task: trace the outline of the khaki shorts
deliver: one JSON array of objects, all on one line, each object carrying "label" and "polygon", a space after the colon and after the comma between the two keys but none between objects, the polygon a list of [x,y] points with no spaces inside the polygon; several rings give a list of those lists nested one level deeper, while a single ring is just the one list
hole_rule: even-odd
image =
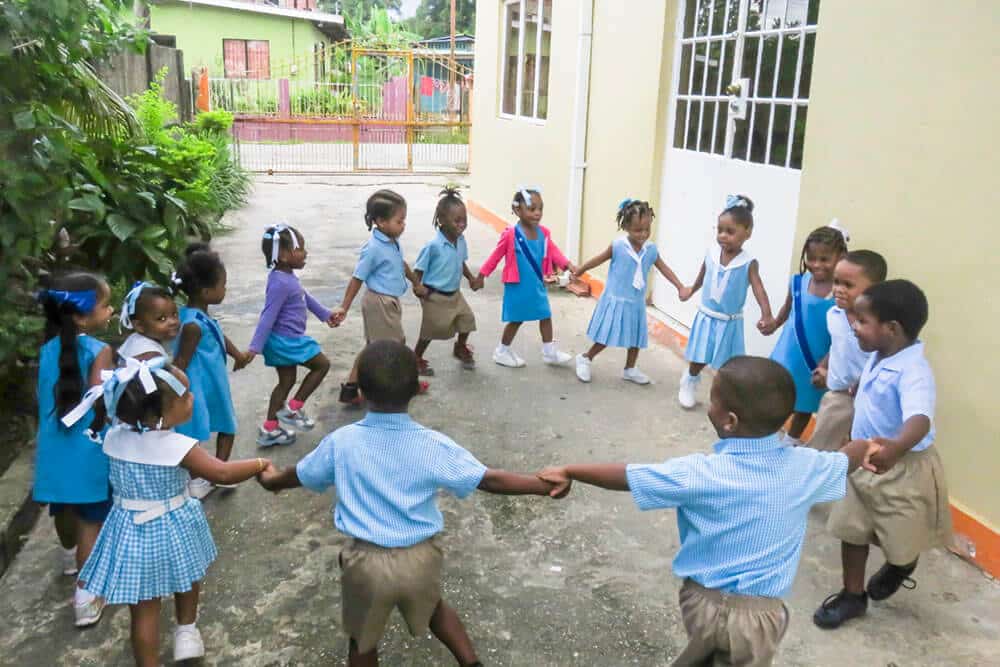
[{"label": "khaki shorts", "polygon": [[854,413],[854,398],[845,391],[828,391],[822,396],[817,414],[814,432],[807,445],[818,450],[831,451],[839,450],[850,438],[852,424]]},{"label": "khaki shorts", "polygon": [[827,526],[830,533],[844,542],[857,545],[873,544],[881,547],[889,563],[904,566],[914,562],[922,552],[932,547],[949,544],[951,537],[951,521],[947,490],[943,468],[935,446],[919,452],[909,452],[885,474],[877,475],[860,468],[850,475],[845,498],[834,505]]},{"label": "khaki shorts", "polygon": [[401,306],[398,298],[366,290],[362,300],[362,313],[364,332],[367,344],[377,340],[393,340],[405,344],[405,334],[402,327],[401,314]]},{"label": "khaki shorts", "polygon": [[459,290],[450,295],[446,295],[439,292],[432,292],[420,301],[423,311],[422,322],[419,336],[420,340],[447,340],[453,338],[456,334],[469,333],[476,330],[476,323],[474,314]]},{"label": "khaki shorts", "polygon": [[690,579],[686,579],[679,594],[682,617],[689,640],[683,652],[672,664],[676,667],[700,665],[738,665],[748,667],[763,667],[771,665],[778,646],[787,630],[789,619],[788,609],[781,599],[753,596],[730,595],[702,586]]},{"label": "khaki shorts", "polygon": [[398,608],[413,636],[426,633],[431,618],[441,598],[441,574],[443,555],[434,538],[403,548],[386,548],[360,540],[353,540],[340,554],[342,597],[342,616],[344,629],[356,643],[358,653],[367,653],[377,646],[392,610]]}]

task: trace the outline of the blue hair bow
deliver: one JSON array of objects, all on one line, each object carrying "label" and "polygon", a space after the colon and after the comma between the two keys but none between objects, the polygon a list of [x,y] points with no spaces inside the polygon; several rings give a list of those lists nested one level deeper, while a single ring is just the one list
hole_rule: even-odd
[{"label": "blue hair bow", "polygon": [[623,210],[625,208],[634,201],[636,201],[631,198],[625,198],[619,203],[618,208],[619,210]]},{"label": "blue hair bow", "polygon": [[99,398],[103,397],[107,413],[112,418],[116,417],[117,404],[129,384],[138,377],[146,394],[151,394],[157,391],[154,376],[164,381],[174,392],[177,396],[183,396],[187,391],[183,384],[171,373],[164,368],[167,362],[165,357],[160,356],[141,361],[134,358],[126,358],[124,366],[111,371],[101,371],[102,384],[91,387],[84,395],[80,403],[64,416],[61,421],[67,427],[71,427],[88,413]]},{"label": "blue hair bow", "polygon": [[273,268],[277,263],[280,250],[280,234],[284,231],[288,231],[292,241],[292,248],[296,250],[299,246],[297,235],[292,230],[292,228],[285,223],[277,223],[266,230],[262,238],[272,240],[272,248],[269,268]]},{"label": "blue hair bow", "polygon": [[747,207],[748,203],[746,199],[740,196],[731,194],[727,196],[724,210],[729,210],[733,208],[740,207]]},{"label": "blue hair bow", "polygon": [[142,281],[135,282],[125,298],[120,316],[120,323],[123,328],[130,330],[134,328],[131,319],[134,315],[137,301],[144,289],[154,287],[151,283]]},{"label": "blue hair bow", "polygon": [[97,300],[97,294],[95,289],[72,291],[47,289],[39,291],[36,298],[40,301],[50,299],[61,305],[67,303],[71,304],[78,313],[85,314],[90,313],[95,307]]}]

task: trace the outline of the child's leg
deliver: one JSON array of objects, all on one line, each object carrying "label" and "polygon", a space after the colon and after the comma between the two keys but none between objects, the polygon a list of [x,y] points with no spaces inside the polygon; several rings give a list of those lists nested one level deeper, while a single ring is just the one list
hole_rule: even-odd
[{"label": "child's leg", "polygon": [[501,339],[501,344],[508,347],[512,342],[523,322],[508,322],[504,328]]},{"label": "child's leg", "polygon": [[58,538],[63,548],[69,550],[77,546],[77,518],[74,512],[67,507],[63,507],[60,511],[53,516],[53,521]]},{"label": "child's leg", "polygon": [[704,363],[689,362],[689,375],[694,376],[698,376],[707,364]]},{"label": "child's leg", "polygon": [[543,343],[549,343],[553,341],[554,336],[552,320],[550,317],[539,321],[539,327],[542,340]]},{"label": "child's leg", "polygon": [[288,395],[296,382],[297,370],[295,366],[280,366],[276,368],[278,378],[278,382],[271,394],[267,415],[267,421],[273,422],[277,420],[277,414],[279,410],[283,409]]},{"label": "child's leg", "polygon": [[462,347],[467,347],[467,343],[471,332],[466,332],[462,333],[459,333],[457,339],[457,346]]},{"label": "child's leg", "polygon": [[131,642],[137,667],[155,667],[159,665],[159,629],[160,599],[143,600],[136,605],[130,605],[131,619]]},{"label": "child's leg", "polygon": [[235,435],[228,433],[218,433],[217,437],[216,458],[222,461],[229,461],[234,443]]},{"label": "child's leg", "polygon": [[592,360],[601,352],[606,349],[607,346],[599,343],[594,343],[591,347],[583,356],[588,359]]},{"label": "child's leg", "polygon": [[634,368],[636,364],[639,351],[639,347],[630,347],[627,351],[625,368],[628,369]]},{"label": "child's leg", "polygon": [[454,610],[441,600],[438,604],[430,621],[430,630],[451,652],[460,665],[469,666],[478,663],[478,659],[471,641],[461,621]]},{"label": "child's leg", "polygon": [[[90,554],[96,542],[102,526],[104,522],[94,522],[85,520],[77,516],[77,549],[76,556],[78,568],[82,570],[83,566]],[[82,589],[83,583],[78,581],[78,586]]]},{"label": "child's leg", "polygon": [[797,412],[793,412],[787,433],[792,438],[800,439],[803,432],[809,422],[811,417],[811,413]]},{"label": "child's leg", "polygon": [[197,611],[200,593],[200,582],[194,582],[190,591],[178,593],[174,595],[176,620],[178,625],[186,625],[195,624],[197,617]]},{"label": "child's leg", "polygon": [[842,556],[843,582],[845,591],[859,596],[865,592],[865,581],[866,563],[869,553],[869,545],[858,545],[842,542],[841,552]]},{"label": "child's leg", "polygon": [[307,361],[303,364],[309,371],[295,395],[294,400],[300,403],[304,403],[318,387],[330,369],[330,361],[322,352]]},{"label": "child's leg", "polygon": [[[419,339],[414,349],[414,352],[418,359],[422,358],[424,353],[428,347],[431,342],[431,339]],[[461,339],[461,335],[459,338]],[[467,333],[466,336],[467,339]]]},{"label": "child's leg", "polygon": [[378,667],[378,654],[377,647],[364,654],[359,654],[357,648],[357,643],[352,637],[349,641],[348,667]]}]

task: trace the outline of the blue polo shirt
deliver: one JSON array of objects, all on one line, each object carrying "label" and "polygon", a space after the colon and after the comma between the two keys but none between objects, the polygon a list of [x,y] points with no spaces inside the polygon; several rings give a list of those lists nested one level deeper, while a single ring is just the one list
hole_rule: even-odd
[{"label": "blue polo shirt", "polygon": [[487,468],[468,452],[445,435],[421,426],[405,413],[370,413],[360,421],[343,427],[326,436],[315,449],[296,465],[297,476],[304,487],[319,493],[336,484],[336,499],[333,510],[335,527],[343,533],[388,548],[408,547],[430,538],[443,529],[443,519],[436,502],[438,490],[443,489],[460,498],[466,497],[478,487]]},{"label": "blue polo shirt", "polygon": [[466,241],[462,235],[458,237],[455,244],[451,243],[442,231],[438,230],[437,235],[422,248],[414,265],[414,270],[423,272],[423,284],[442,292],[453,292],[459,290],[463,274],[463,265],[468,259],[468,253]]},{"label": "blue polo shirt", "polygon": [[934,414],[936,398],[936,388],[933,372],[924,354],[924,345],[919,341],[889,357],[880,359],[877,354],[872,354],[862,373],[855,401],[855,411],[851,435],[852,439],[868,439],[876,437],[892,438],[898,435],[904,422],[913,416],[924,415],[931,420],[930,432],[910,451],[922,451],[931,446],[935,441]]},{"label": "blue polo shirt", "polygon": [[359,259],[353,277],[363,281],[369,290],[382,294],[398,297],[406,292],[407,285],[403,255],[398,241],[387,236],[375,227],[370,237],[360,249]]},{"label": "blue polo shirt", "polygon": [[676,508],[681,546],[672,564],[677,577],[690,578],[705,587],[732,594],[781,598],[789,593],[798,566],[810,508],[815,504],[837,500],[846,494],[848,459],[845,454],[785,445],[776,434],[760,439],[725,438],[714,445],[715,454],[696,454],[668,460],[660,464],[627,466],[627,478],[634,501],[641,510]]}]

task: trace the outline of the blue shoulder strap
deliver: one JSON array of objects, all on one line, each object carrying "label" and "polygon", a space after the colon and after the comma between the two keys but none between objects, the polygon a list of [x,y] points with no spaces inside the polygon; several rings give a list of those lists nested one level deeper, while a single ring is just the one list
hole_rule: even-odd
[{"label": "blue shoulder strap", "polygon": [[804,359],[810,371],[814,371],[817,367],[817,363],[809,347],[805,329],[802,302],[802,290],[803,274],[798,274],[793,277],[792,285],[794,320],[794,329],[798,343]]},{"label": "blue shoulder strap", "polygon": [[226,349],[225,343],[218,324],[201,311],[194,308],[194,318],[202,324],[202,328],[208,328],[216,339],[224,353]]},{"label": "blue shoulder strap", "polygon": [[[520,229],[516,225],[514,231],[516,242],[536,275],[540,281],[544,282],[541,266],[536,261],[535,257],[528,246],[527,241]],[[539,229],[539,234],[543,233]]]}]

